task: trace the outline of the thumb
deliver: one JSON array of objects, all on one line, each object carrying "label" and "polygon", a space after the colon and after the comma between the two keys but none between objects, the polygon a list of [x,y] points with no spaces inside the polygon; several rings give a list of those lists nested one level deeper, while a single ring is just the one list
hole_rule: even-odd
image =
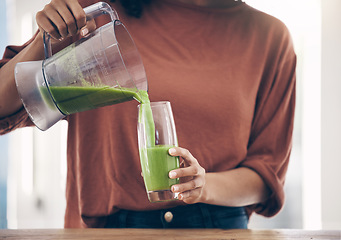
[{"label": "thumb", "polygon": [[88,21],[87,22],[85,26],[81,28],[80,32],[83,37],[92,32],[95,30],[96,30],[96,23],[94,19],[92,19]]}]

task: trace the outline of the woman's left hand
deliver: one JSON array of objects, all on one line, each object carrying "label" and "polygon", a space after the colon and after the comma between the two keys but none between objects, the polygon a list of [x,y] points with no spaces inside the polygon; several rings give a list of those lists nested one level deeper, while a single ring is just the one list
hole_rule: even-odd
[{"label": "woman's left hand", "polygon": [[[191,204],[199,202],[203,202],[203,189],[205,185],[205,168],[201,167],[196,158],[194,158],[190,152],[186,149],[178,147],[170,148],[168,153],[172,156],[180,156],[180,168],[173,170],[169,172],[169,177],[173,179],[176,178],[180,178],[180,184],[173,185],[171,189],[173,193],[179,193],[178,199],[188,204]],[[183,163],[181,162],[181,158],[183,159]]]}]

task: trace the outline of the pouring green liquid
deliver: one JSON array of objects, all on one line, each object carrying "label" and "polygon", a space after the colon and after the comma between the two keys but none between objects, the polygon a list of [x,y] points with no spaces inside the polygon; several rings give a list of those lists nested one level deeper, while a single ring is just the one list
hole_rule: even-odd
[{"label": "pouring green liquid", "polygon": [[[49,90],[53,98],[58,107],[65,115],[69,115],[73,113],[84,111],[100,107],[114,104],[134,99],[141,103],[140,105],[138,122],[143,125],[146,137],[146,147],[139,150],[141,166],[147,191],[152,191],[169,190],[172,185],[179,183],[179,179],[170,179],[168,176],[169,171],[180,167],[178,157],[173,157],[168,154],[168,149],[174,146],[170,145],[155,145],[155,128],[153,116],[149,98],[147,91],[140,90],[138,93],[135,89],[123,88],[119,89],[108,86],[94,87],[96,86],[50,86]],[[41,89],[42,93],[48,97],[49,93],[47,89],[44,87]]]}]

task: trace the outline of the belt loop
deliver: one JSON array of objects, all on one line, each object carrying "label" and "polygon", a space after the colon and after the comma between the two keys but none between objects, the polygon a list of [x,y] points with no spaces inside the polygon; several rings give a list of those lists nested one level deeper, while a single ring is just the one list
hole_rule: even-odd
[{"label": "belt loop", "polygon": [[210,209],[209,211],[208,206],[207,204],[203,204],[199,203],[198,206],[201,211],[203,217],[204,223],[206,228],[214,228],[213,223],[211,216]]}]

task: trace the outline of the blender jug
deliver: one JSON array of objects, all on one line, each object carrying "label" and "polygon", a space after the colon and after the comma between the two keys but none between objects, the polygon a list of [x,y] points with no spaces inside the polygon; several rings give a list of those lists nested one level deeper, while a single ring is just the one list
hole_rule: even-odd
[{"label": "blender jug", "polygon": [[109,14],[111,18],[110,22],[60,51],[52,56],[50,37],[44,33],[45,60],[17,63],[15,70],[15,79],[18,91],[24,106],[33,123],[41,130],[46,130],[66,116],[74,113],[123,102],[134,99],[141,102],[139,90],[147,91],[147,82],[144,67],[140,56],[130,35],[123,24],[118,18],[117,14],[107,3],[99,2],[84,9],[88,19],[94,18],[103,14]]}]

